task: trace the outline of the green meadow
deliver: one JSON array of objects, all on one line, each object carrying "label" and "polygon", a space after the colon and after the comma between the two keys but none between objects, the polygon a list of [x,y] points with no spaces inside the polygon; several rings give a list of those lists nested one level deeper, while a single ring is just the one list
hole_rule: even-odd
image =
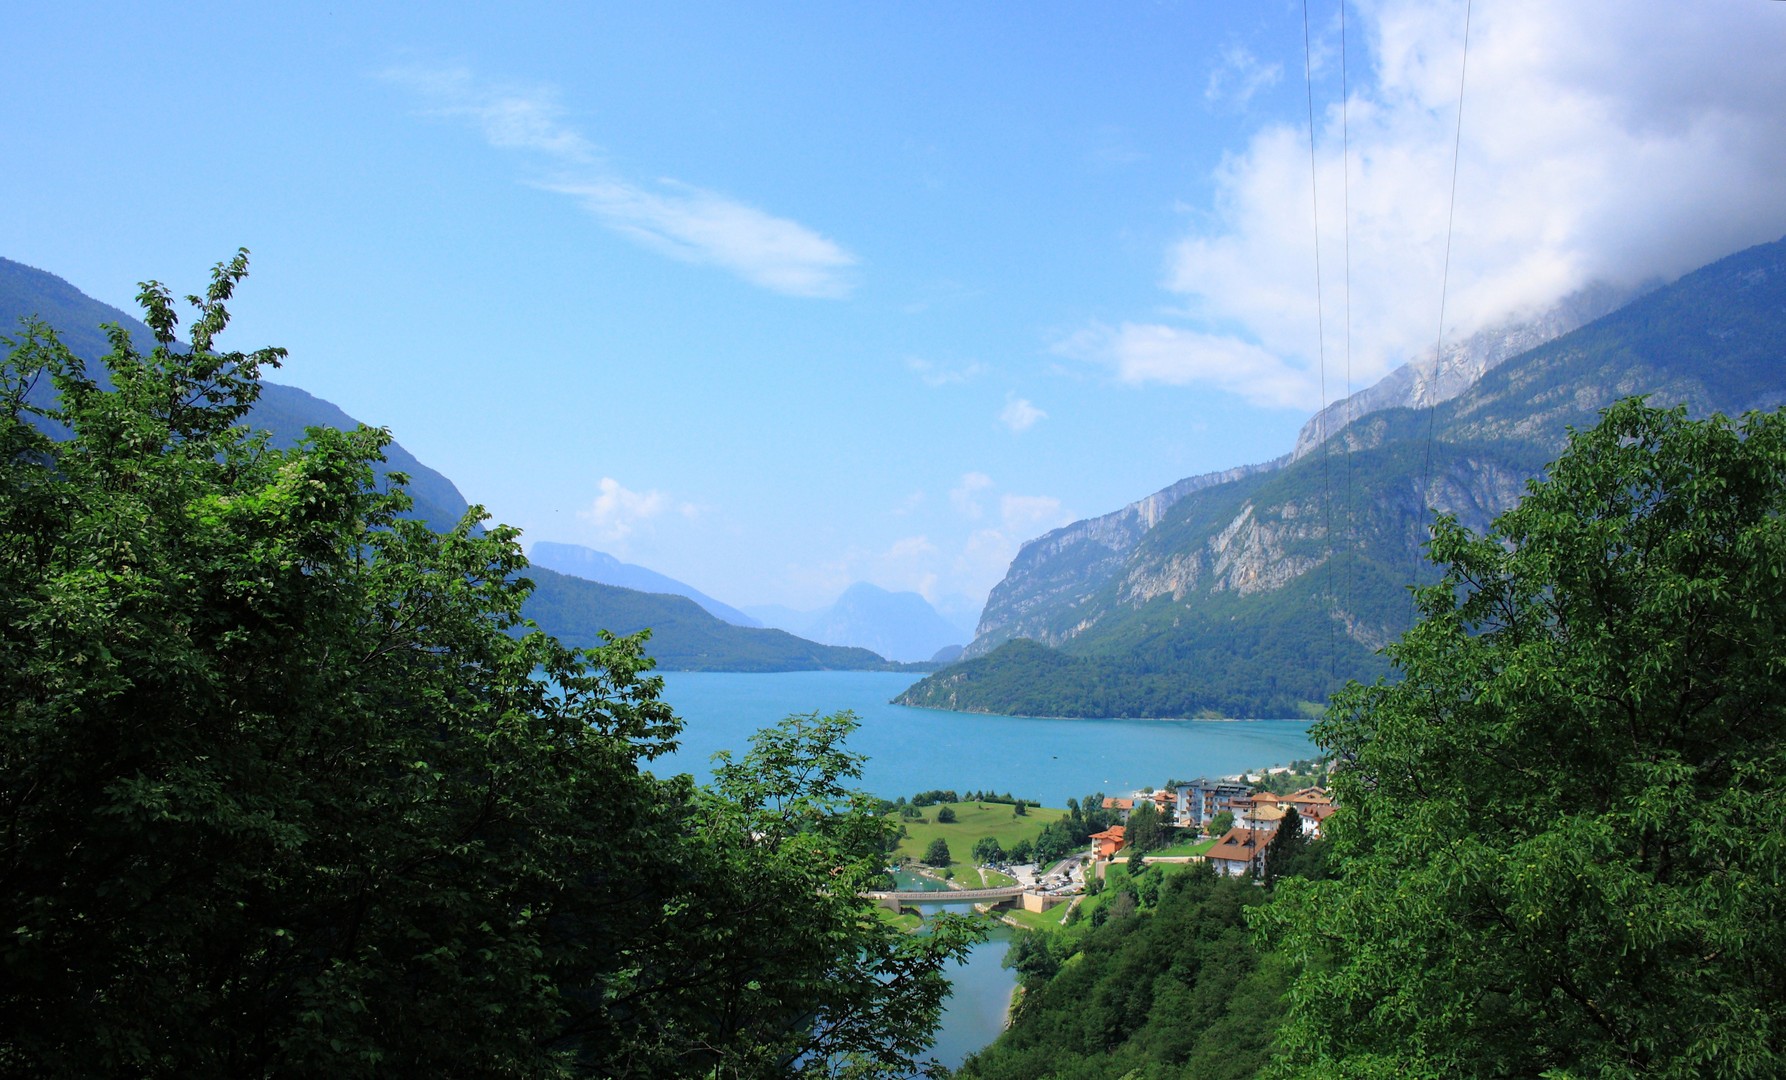
[{"label": "green meadow", "polygon": [[[972,865],[972,851],[982,838],[994,837],[1005,850],[1025,839],[1034,842],[1047,824],[1067,816],[1066,809],[1029,807],[1023,816],[1014,815],[1011,804],[964,802],[921,807],[921,819],[901,819],[893,815],[907,831],[895,851],[895,858],[921,861],[933,840],[940,838],[948,843],[957,880],[972,886],[981,880]],[[940,823],[935,819],[942,805],[946,805],[957,815],[954,822]]]}]

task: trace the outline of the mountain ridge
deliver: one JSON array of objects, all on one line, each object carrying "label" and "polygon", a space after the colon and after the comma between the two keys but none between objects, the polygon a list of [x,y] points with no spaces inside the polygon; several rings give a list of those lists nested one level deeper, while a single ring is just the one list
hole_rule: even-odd
[{"label": "mountain ridge", "polygon": [[[1747,249],[1640,294],[1621,307],[1516,355],[1484,366],[1471,382],[1423,410],[1401,403],[1359,416],[1316,449],[1215,477],[1153,510],[1154,521],[1138,529],[1140,510],[1108,527],[1121,545],[1091,546],[1097,540],[1087,523],[1074,523],[1026,546],[988,602],[980,633],[965,663],[940,671],[899,698],[906,704],[1018,712],[1016,702],[999,698],[1019,683],[1000,667],[1024,667],[1025,701],[1050,705],[1079,701],[1088,710],[1078,715],[1298,715],[1316,707],[1345,678],[1374,676],[1385,669],[1373,652],[1403,629],[1411,613],[1405,585],[1430,574],[1420,554],[1432,507],[1480,530],[1521,495],[1564,445],[1568,428],[1591,426],[1599,409],[1636,392],[1658,404],[1686,403],[1696,414],[1776,406],[1786,400],[1786,240]],[[1069,664],[1045,665],[1033,649],[997,654],[1011,642],[1026,639],[1074,659],[1075,677],[1105,688],[1100,696],[1065,684]],[[1337,471],[1342,456],[1360,497],[1353,505],[1335,507],[1323,470],[1330,456]],[[1198,635],[1230,636],[1229,651],[1280,657],[1281,671],[1221,659],[1222,649]],[[1242,676],[1208,665],[1238,663]]]},{"label": "mountain ridge", "polygon": [[761,628],[765,624],[742,611],[715,599],[685,583],[643,566],[624,562],[609,554],[581,545],[548,541],[537,541],[528,547],[529,561],[536,566],[542,566],[566,575],[643,592],[676,595],[692,600],[717,618],[740,627]]},{"label": "mountain ridge", "polygon": [[[655,631],[646,651],[666,670],[788,671],[795,670],[928,670],[891,663],[868,650],[840,648],[765,629],[736,626],[719,619],[686,597],[603,585],[536,567],[526,572],[536,586],[523,609],[540,627],[568,644],[587,647],[599,643],[601,631],[625,634],[649,627]],[[124,311],[88,296],[60,276],[0,257],[0,336],[16,339],[20,317],[40,317],[74,353],[93,365],[92,374],[103,382],[106,376],[100,360],[111,348],[99,326],[112,322],[126,329],[140,348],[155,340],[149,328]],[[295,446],[309,426],[352,428],[360,423],[334,404],[293,386],[263,382],[261,396],[249,414],[249,423],[269,431],[275,447]],[[414,503],[411,515],[440,532],[458,525],[470,505],[450,479],[425,465],[393,439],[385,448],[386,461],[373,466],[381,483],[393,472],[405,474]],[[54,389],[45,383],[27,395],[33,405],[48,405],[53,399]]]},{"label": "mountain ridge", "polygon": [[[1084,596],[1118,567],[1139,540],[1179,500],[1201,490],[1260,473],[1280,469],[1314,452],[1324,441],[1338,435],[1349,420],[1394,407],[1430,407],[1461,394],[1483,374],[1516,355],[1563,335],[1660,286],[1653,282],[1635,288],[1595,284],[1574,293],[1534,316],[1507,318],[1446,347],[1441,358],[1429,353],[1398,366],[1376,383],[1328,405],[1303,425],[1291,450],[1266,462],[1237,466],[1187,477],[1108,514],[1069,524],[1022,545],[1006,577],[992,590],[964,657],[983,656],[1004,642],[1024,634],[1023,614],[1076,589]],[[1045,592],[1039,596],[1022,588],[1027,579]],[[1076,556],[1061,557],[1077,545],[1086,545]]]}]

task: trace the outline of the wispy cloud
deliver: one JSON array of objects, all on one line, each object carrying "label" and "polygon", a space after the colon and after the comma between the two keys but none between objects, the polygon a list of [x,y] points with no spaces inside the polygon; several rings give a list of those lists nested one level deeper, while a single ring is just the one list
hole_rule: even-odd
[{"label": "wispy cloud", "polygon": [[807,297],[843,297],[853,289],[846,272],[857,260],[828,239],[790,220],[779,218],[721,194],[666,179],[654,191],[614,179],[539,184],[545,189],[577,198],[586,209],[606,225],[652,249],[682,261],[720,266],[748,281],[787,295]]},{"label": "wispy cloud", "polygon": [[568,122],[554,92],[548,87],[501,85],[482,81],[468,70],[412,67],[388,69],[383,78],[410,90],[427,103],[423,113],[469,124],[493,148],[529,153],[552,167],[553,178],[533,181],[534,186],[573,198],[603,225],[653,250],[682,261],[720,267],[749,282],[790,296],[836,298],[850,294],[857,257],[815,230],[722,193],[665,177],[647,185],[620,175],[605,162],[597,146]]},{"label": "wispy cloud", "polygon": [[590,505],[578,513],[578,517],[590,523],[596,539],[607,544],[623,544],[644,525],[668,513],[674,513],[688,519],[699,516],[698,508],[688,502],[678,502],[662,491],[650,490],[641,492],[628,489],[612,477],[603,477],[599,483],[599,493]]},{"label": "wispy cloud", "polygon": [[959,513],[969,518],[979,518],[984,513],[978,496],[994,486],[992,478],[984,473],[975,471],[963,474],[960,481],[949,493],[951,503]]},{"label": "wispy cloud", "polygon": [[982,375],[987,370],[984,364],[976,361],[956,366],[948,366],[918,357],[908,357],[905,361],[906,368],[915,373],[924,384],[934,388],[965,383]]},{"label": "wispy cloud", "polygon": [[1281,80],[1283,73],[1282,65],[1262,63],[1250,50],[1238,45],[1230,45],[1222,51],[1220,61],[1211,71],[1205,89],[1205,99],[1211,102],[1228,101],[1243,106],[1262,89],[1274,85]]},{"label": "wispy cloud", "polygon": [[1028,399],[1012,397],[999,413],[999,422],[1014,433],[1021,433],[1048,416],[1047,412],[1035,406]]},{"label": "wispy cloud", "polygon": [[1232,336],[1201,332],[1167,325],[1125,323],[1117,327],[1094,325],[1057,342],[1052,348],[1057,354],[1107,367],[1123,384],[1212,385],[1262,407],[1310,407],[1318,401],[1318,379],[1310,372],[1257,345]]}]

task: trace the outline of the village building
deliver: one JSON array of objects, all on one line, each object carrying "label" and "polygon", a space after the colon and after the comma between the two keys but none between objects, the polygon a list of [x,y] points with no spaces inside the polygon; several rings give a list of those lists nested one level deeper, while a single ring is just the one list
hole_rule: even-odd
[{"label": "village building", "polygon": [[1134,799],[1105,797],[1102,804],[1102,809],[1113,812],[1125,826],[1134,810]]},{"label": "village building", "polygon": [[1268,829],[1249,828],[1238,825],[1226,833],[1205,855],[1206,862],[1220,875],[1239,877],[1253,877],[1258,875],[1263,867],[1264,852],[1276,831],[1275,827]]},{"label": "village building", "polygon": [[1245,800],[1235,800],[1237,820],[1268,807],[1281,811],[1275,819],[1266,816],[1257,820],[1281,820],[1282,812],[1294,808],[1301,820],[1303,835],[1312,838],[1320,838],[1322,824],[1337,808],[1326,791],[1318,787],[1310,787],[1288,795],[1279,795],[1266,792],[1258,793]]},{"label": "village building", "polygon": [[1224,811],[1232,811],[1232,799],[1250,796],[1251,787],[1244,782],[1227,780],[1212,781],[1206,778],[1200,778],[1180,787],[1177,793],[1174,818],[1178,826],[1203,830],[1215,816]]},{"label": "village building", "polygon": [[1126,841],[1124,837],[1125,830],[1124,826],[1116,825],[1094,834],[1090,838],[1094,857],[1101,859],[1111,858],[1124,847]]}]

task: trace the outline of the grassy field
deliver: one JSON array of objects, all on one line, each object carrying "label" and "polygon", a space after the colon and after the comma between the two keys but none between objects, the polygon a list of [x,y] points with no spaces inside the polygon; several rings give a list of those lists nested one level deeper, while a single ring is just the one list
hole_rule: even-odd
[{"label": "grassy field", "polygon": [[1057,931],[1062,928],[1062,921],[1069,907],[1069,902],[1051,908],[1043,912],[1032,912],[1019,909],[1003,912],[1013,921],[1030,930]]},{"label": "grassy field", "polygon": [[923,922],[922,917],[914,912],[901,912],[896,914],[888,909],[877,905],[874,909],[877,916],[884,922],[891,923],[903,931],[910,933],[915,932],[922,928]]},{"label": "grassy field", "polygon": [[1034,841],[1048,823],[1066,816],[1065,809],[1029,807],[1025,816],[1014,816],[1012,805],[988,803],[949,804],[956,815],[956,821],[946,824],[935,821],[939,806],[920,807],[924,820],[898,820],[908,830],[895,852],[896,858],[922,859],[931,842],[940,836],[949,846],[957,879],[967,884],[979,876],[963,877],[964,868],[971,873],[972,850],[978,841],[988,836],[996,838],[1002,847],[1007,849],[1023,839]]},{"label": "grassy field", "polygon": [[1207,838],[1194,841],[1183,841],[1148,853],[1149,857],[1159,856],[1164,857],[1179,857],[1204,854],[1217,843],[1217,838]]}]

